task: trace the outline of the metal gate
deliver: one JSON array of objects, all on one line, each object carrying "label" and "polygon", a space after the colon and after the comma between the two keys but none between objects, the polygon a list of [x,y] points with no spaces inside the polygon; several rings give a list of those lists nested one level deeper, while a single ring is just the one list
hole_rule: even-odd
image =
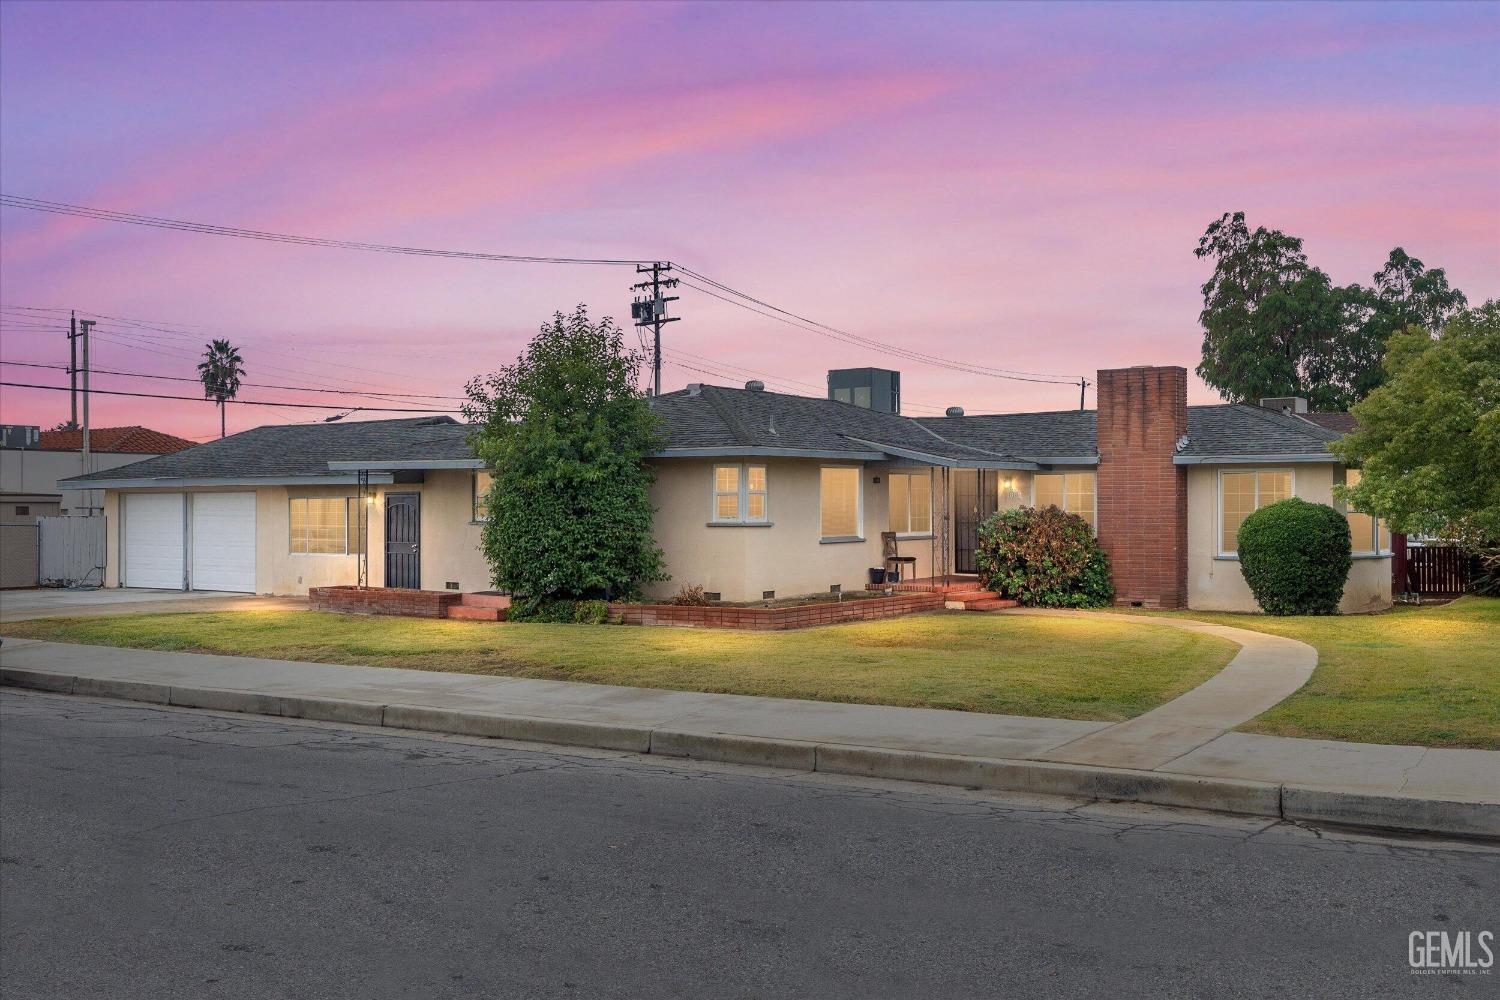
[{"label": "metal gate", "polygon": [[978,572],[977,555],[979,526],[997,510],[998,500],[996,472],[985,470],[959,469],[953,472],[954,546],[954,573],[971,574]]},{"label": "metal gate", "polygon": [[385,587],[420,589],[420,493],[386,493],[385,498],[385,570],[384,583]]}]

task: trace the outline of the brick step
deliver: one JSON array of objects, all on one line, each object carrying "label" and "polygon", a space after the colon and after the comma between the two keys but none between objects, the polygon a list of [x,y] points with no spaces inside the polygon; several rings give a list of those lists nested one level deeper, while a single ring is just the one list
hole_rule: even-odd
[{"label": "brick step", "polygon": [[472,592],[463,594],[460,600],[460,604],[467,607],[489,608],[496,609],[508,609],[511,603],[511,596],[490,592]]},{"label": "brick step", "polygon": [[505,620],[507,613],[507,609],[460,605],[451,605],[447,610],[447,618],[454,619],[497,622]]},{"label": "brick step", "polygon": [[1018,606],[1018,602],[1011,599],[986,599],[973,602],[967,605],[966,609],[972,611],[993,611],[1002,610]]},{"label": "brick step", "polygon": [[969,590],[961,592],[944,594],[945,607],[949,609],[964,610],[972,607],[976,603],[997,598],[998,594],[994,592]]}]

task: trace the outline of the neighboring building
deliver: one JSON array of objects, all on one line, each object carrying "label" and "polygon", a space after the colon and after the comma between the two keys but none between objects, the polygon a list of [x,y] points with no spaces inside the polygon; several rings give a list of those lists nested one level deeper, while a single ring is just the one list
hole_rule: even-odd
[{"label": "neighboring building", "polygon": [[[1111,558],[1119,604],[1256,611],[1234,553],[1237,526],[1255,508],[1290,495],[1327,504],[1347,473],[1327,448],[1340,435],[1292,414],[1246,405],[1186,406],[1186,371],[1179,367],[1139,367],[1098,372],[1098,410],[966,416],[913,418],[867,408],[840,401],[696,384],[653,400],[668,443],[655,457],[655,533],[673,580],[650,589],[659,598],[693,584],[731,601],[864,587],[870,568],[883,566],[880,533],[896,531],[901,554],[915,556],[917,576],[974,572],[978,525],[1001,507],[1054,504],[1089,520]],[[304,593],[311,586],[356,583],[361,551],[367,551],[369,584],[480,591],[491,582],[479,545],[486,474],[466,443],[472,428],[445,418],[266,427],[84,479],[107,493],[109,585]],[[1374,610],[1391,604],[1388,535],[1351,515],[1361,536],[1342,606],[1347,611]]]},{"label": "neighboring building", "polygon": [[11,588],[36,586],[39,552],[37,518],[46,516],[100,514],[103,510],[105,492],[100,489],[61,488],[58,481],[87,472],[104,471],[193,447],[194,442],[138,426],[91,429],[89,461],[86,468],[82,458],[82,431],[43,431],[31,425],[6,425],[0,433],[0,587]]}]

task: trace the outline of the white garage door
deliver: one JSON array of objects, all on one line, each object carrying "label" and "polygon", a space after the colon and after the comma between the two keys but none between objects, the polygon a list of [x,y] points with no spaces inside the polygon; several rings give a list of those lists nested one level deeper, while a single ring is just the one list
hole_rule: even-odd
[{"label": "white garage door", "polygon": [[124,496],[123,585],[129,587],[183,589],[185,556],[184,533],[184,494],[128,494]]},{"label": "white garage door", "polygon": [[195,590],[254,592],[256,580],[256,510],[254,493],[194,493],[191,501],[192,559],[191,588]]}]

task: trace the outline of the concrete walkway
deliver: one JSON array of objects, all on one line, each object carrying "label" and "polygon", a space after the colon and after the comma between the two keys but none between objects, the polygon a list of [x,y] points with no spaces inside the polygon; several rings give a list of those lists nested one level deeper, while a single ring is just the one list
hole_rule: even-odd
[{"label": "concrete walkway", "polygon": [[[1296,692],[1309,679],[1317,663],[1317,649],[1300,641],[1249,630],[1180,619],[1152,618],[1149,623],[1224,638],[1241,646],[1240,651],[1222,671],[1191,691],[1136,718],[1114,724],[1060,746],[1049,748],[1042,759],[1151,770],[1161,768],[1258,716]],[[1040,609],[1012,609],[1005,614],[1101,618],[1141,624],[1144,619],[1131,615]]]},{"label": "concrete walkway", "polygon": [[[1306,820],[1500,837],[1500,754],[1496,752],[1341,744],[1227,733],[1178,754],[1206,728],[1191,721],[1210,717],[1212,705],[1166,714],[1146,727],[1089,722],[658,690],[539,680],[8,640],[0,651],[0,682],[18,686],[195,707],[594,747],[781,767],[1095,798],[1120,799]],[[1157,732],[1174,759],[1153,767],[1137,766]],[[1224,688],[1244,710],[1270,693]],[[1106,760],[1111,745],[1121,748],[1119,761]]]}]

